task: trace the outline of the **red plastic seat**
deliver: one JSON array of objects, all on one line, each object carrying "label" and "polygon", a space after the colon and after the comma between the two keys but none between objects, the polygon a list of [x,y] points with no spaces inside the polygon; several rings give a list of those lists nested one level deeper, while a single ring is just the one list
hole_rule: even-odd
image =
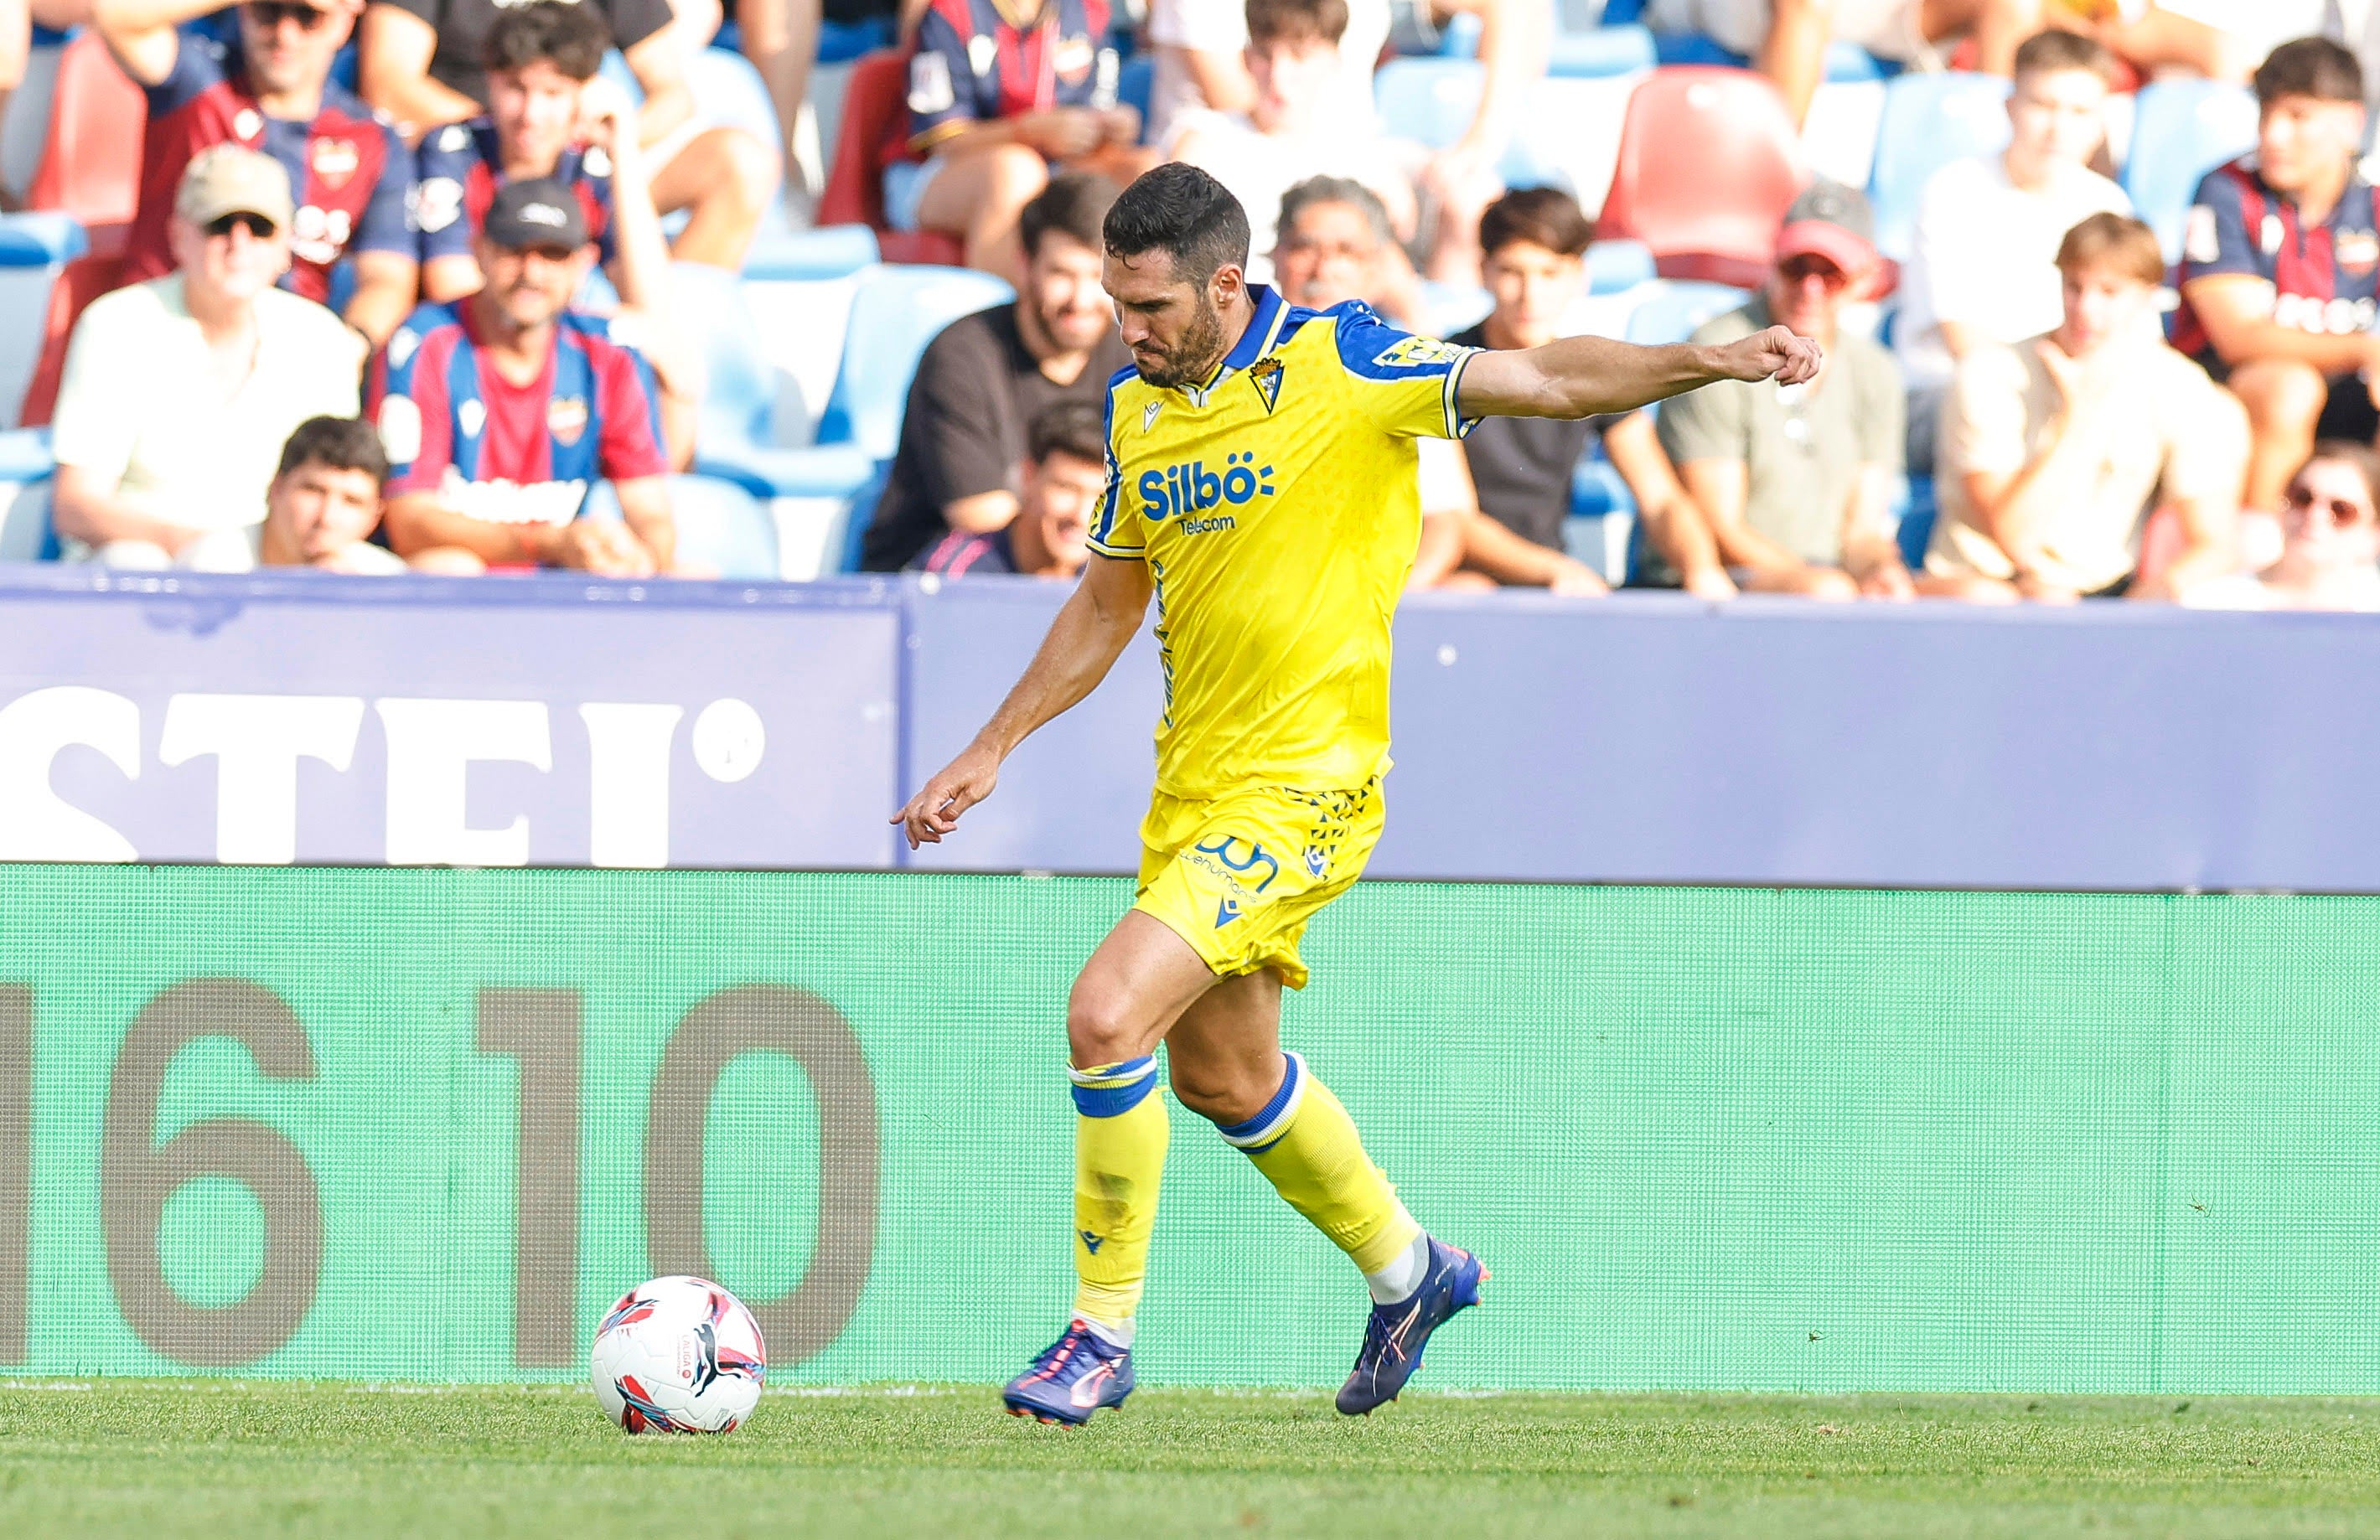
[{"label": "red plastic seat", "polygon": [[846,90],[835,154],[815,216],[819,224],[864,223],[878,232],[880,256],[886,262],[964,265],[964,243],[940,231],[899,232],[887,229],[882,197],[882,173],[905,124],[908,54],[899,50],[880,50],[865,55],[855,64]]},{"label": "red plastic seat", "polygon": [[1624,119],[1614,177],[1598,222],[1597,237],[1635,239],[1650,247],[1660,276],[1755,286],[1767,273],[1782,216],[1809,177],[1793,124],[1781,97],[1768,80],[1746,70],[1712,67],[1680,67],[1654,71],[1632,94]]},{"label": "red plastic seat", "polygon": [[21,406],[18,425],[30,428],[49,425],[60,387],[67,346],[75,324],[85,307],[93,299],[115,288],[123,261],[120,254],[81,256],[66,264],[51,289],[43,323],[43,346]]},{"label": "red plastic seat", "polygon": [[138,202],[146,119],[145,97],[139,85],[124,74],[96,32],[85,30],[67,42],[60,56],[46,146],[26,198],[29,208],[67,212],[85,226],[93,253],[111,255],[119,252]]}]

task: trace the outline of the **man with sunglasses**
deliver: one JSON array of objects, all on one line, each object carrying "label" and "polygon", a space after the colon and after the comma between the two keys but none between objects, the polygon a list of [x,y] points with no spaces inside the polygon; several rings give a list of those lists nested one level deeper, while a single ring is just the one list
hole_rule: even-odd
[{"label": "man with sunglasses", "polygon": [[2258,574],[2238,574],[2196,585],[2177,596],[2186,607],[2244,610],[2295,609],[2380,612],[2380,457],[2367,443],[2324,440],[2293,476],[2283,500],[2281,554],[2273,564]]},{"label": "man with sunglasses", "polygon": [[285,443],[299,424],[316,416],[355,416],[363,346],[327,309],[273,287],[288,263],[293,209],[286,175],[274,160],[236,145],[218,144],[194,156],[181,179],[165,232],[178,271],[102,296],[83,310],[71,340],[53,424],[53,519],[71,558],[120,566],[241,570],[255,561],[257,531]]},{"label": "man with sunglasses", "polygon": [[[611,340],[606,321],[567,309],[595,259],[583,209],[573,190],[558,181],[531,179],[507,183],[494,193],[474,249],[485,284],[458,307],[459,319],[401,333],[373,369],[373,413],[393,466],[384,523],[391,546],[407,558],[466,552],[492,568],[570,567],[604,576],[643,577],[670,571],[674,543],[653,379],[641,358]],[[612,481],[625,520],[588,517],[589,494],[599,480]]]},{"label": "man with sunglasses", "polygon": [[[1868,201],[1852,188],[1821,179],[1802,194],[1787,212],[1767,281],[1746,307],[1706,323],[1692,338],[1696,345],[1723,346],[1755,334],[1775,322],[1822,345],[1826,363],[1817,378],[1803,384],[1722,382],[1662,404],[1658,434],[1690,494],[1674,504],[1673,526],[1700,518],[1740,588],[1836,600],[1911,597],[1913,584],[1898,551],[1890,502],[1905,450],[1903,394],[1898,367],[1881,346],[1838,326],[1840,310],[1880,270]],[[1644,582],[1671,587],[1680,580],[1660,553],[1648,550]],[[1701,530],[1672,531],[1679,550],[1703,546]]]},{"label": "man with sunglasses", "polygon": [[191,158],[211,145],[232,141],[273,157],[285,172],[297,208],[287,232],[292,259],[282,286],[310,300],[328,301],[333,266],[352,257],[357,285],[344,310],[346,321],[375,346],[385,340],[414,307],[417,286],[416,236],[406,215],[415,164],[410,150],[359,99],[330,81],[331,64],[355,25],[360,0],[248,0],[237,6],[237,47],[227,49],[180,30],[181,24],[220,9],[220,0],[98,0],[93,21],[125,71],[143,87],[149,106],[139,203],[127,244],[124,282],[145,282],[173,270],[166,228],[176,188]]}]

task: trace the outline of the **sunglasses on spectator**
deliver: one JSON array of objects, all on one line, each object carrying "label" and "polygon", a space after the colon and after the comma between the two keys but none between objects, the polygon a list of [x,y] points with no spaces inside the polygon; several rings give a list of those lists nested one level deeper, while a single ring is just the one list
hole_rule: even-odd
[{"label": "sunglasses on spectator", "polygon": [[270,31],[277,29],[283,20],[295,20],[303,30],[315,30],[329,18],[329,12],[294,0],[246,0],[243,8],[249,20],[262,30]]},{"label": "sunglasses on spectator", "polygon": [[2365,517],[2365,510],[2361,505],[2342,499],[2320,500],[2308,489],[2294,485],[2285,494],[2285,500],[2291,510],[2303,511],[2313,508],[2319,503],[2325,506],[2334,525],[2341,528],[2351,527]]},{"label": "sunglasses on spectator", "polygon": [[1833,263],[1819,256],[1805,254],[1787,259],[1777,265],[1779,273],[1788,285],[1798,286],[1811,278],[1817,278],[1829,292],[1840,291],[1852,282],[1851,275]]},{"label": "sunglasses on spectator", "polygon": [[221,216],[208,223],[204,228],[208,236],[219,238],[228,237],[236,228],[245,228],[252,237],[259,239],[271,238],[276,232],[276,224],[267,216],[249,212],[235,212]]}]

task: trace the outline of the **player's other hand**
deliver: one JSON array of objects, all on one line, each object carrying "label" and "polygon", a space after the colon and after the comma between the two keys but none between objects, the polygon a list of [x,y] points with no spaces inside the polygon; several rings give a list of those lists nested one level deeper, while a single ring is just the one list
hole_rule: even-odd
[{"label": "player's other hand", "polygon": [[1799,336],[1779,324],[1739,341],[1711,348],[1711,369],[1717,378],[1752,382],[1774,379],[1781,385],[1803,384],[1815,378],[1823,365],[1823,352],[1815,341]]},{"label": "player's other hand", "polygon": [[988,750],[972,745],[935,776],[889,821],[903,827],[912,851],[923,843],[938,843],[954,830],[963,812],[990,796],[997,784],[999,759]]}]

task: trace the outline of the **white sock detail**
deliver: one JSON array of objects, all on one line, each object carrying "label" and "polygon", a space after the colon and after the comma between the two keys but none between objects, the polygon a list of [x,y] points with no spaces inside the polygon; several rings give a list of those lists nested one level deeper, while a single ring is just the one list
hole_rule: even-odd
[{"label": "white sock detail", "polygon": [[1427,1274],[1429,1259],[1428,1238],[1425,1233],[1417,1236],[1412,1245],[1379,1271],[1365,1275],[1366,1283],[1375,1303],[1380,1304],[1395,1304],[1406,1300],[1417,1290]]},{"label": "white sock detail", "polygon": [[1112,1347],[1129,1350],[1133,1345],[1135,1333],[1136,1317],[1128,1317],[1120,1322],[1108,1321],[1077,1313],[1075,1318],[1081,1321],[1092,1335]]}]

